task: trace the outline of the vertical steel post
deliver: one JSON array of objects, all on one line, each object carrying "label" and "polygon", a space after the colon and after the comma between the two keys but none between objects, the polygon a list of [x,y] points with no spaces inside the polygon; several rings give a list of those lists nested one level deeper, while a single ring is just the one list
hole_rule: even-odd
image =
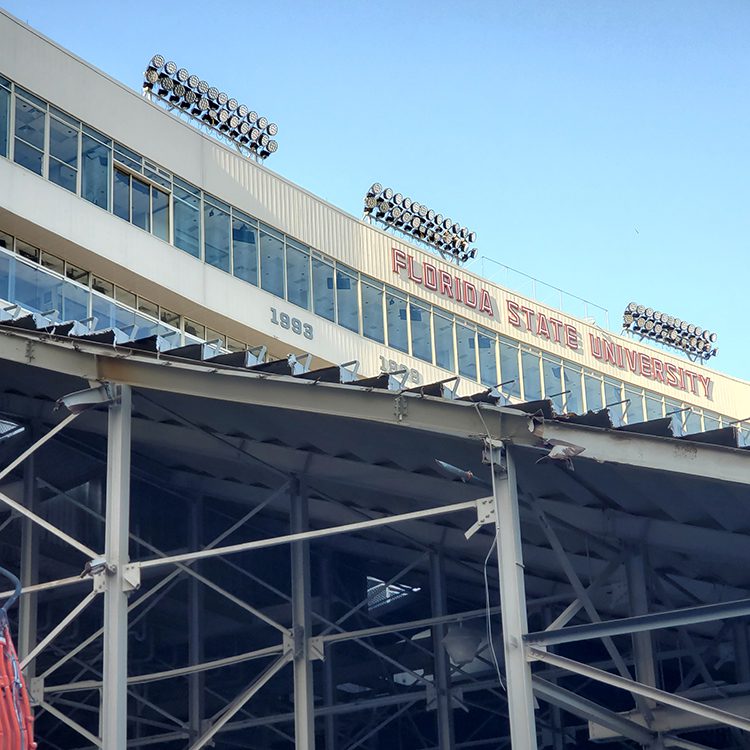
[{"label": "vertical steel post", "polygon": [[[332,552],[328,549],[321,562],[321,588],[322,604],[321,608],[323,616],[329,621],[333,619],[332,596],[332,579],[334,567],[332,557]],[[335,704],[335,691],[333,662],[334,656],[332,644],[326,644],[325,649],[325,658],[323,664],[324,698],[324,705],[329,708]],[[333,712],[327,712],[324,719],[325,750],[336,750],[336,718]]]},{"label": "vertical steel post", "polygon": [[[438,735],[438,750],[452,750],[454,743],[454,727],[451,694],[450,664],[448,655],[443,645],[443,640],[446,629],[444,623],[432,626],[432,633],[434,668],[434,683],[436,702],[436,712]],[[443,555],[439,552],[430,554],[430,585],[432,617],[440,617],[447,614],[447,595],[445,587],[445,576]]]},{"label": "vertical steel post", "polygon": [[[315,746],[313,681],[312,664],[310,657],[309,641],[311,634],[311,618],[310,599],[311,595],[309,541],[299,541],[291,544],[291,579],[294,651],[293,669],[294,677],[295,750],[314,750]],[[308,515],[307,492],[304,482],[295,479],[290,488],[291,518],[291,533],[308,531]]]},{"label": "vertical steel post", "polygon": [[[39,532],[37,525],[29,518],[24,517],[20,520],[21,526],[21,561],[20,578],[22,586],[26,587],[38,582]],[[37,593],[22,595],[19,605],[19,656],[22,661],[36,645],[37,627]],[[23,479],[23,501],[26,508],[37,514],[37,501],[35,467],[35,456],[33,452],[25,461]],[[36,660],[27,665],[26,674],[27,679],[34,677]]]},{"label": "vertical steel post", "polygon": [[[646,559],[642,550],[634,550],[626,559],[626,571],[631,612],[632,616],[647,614],[649,610],[648,603],[648,593],[646,577]],[[657,680],[652,638],[650,631],[643,631],[632,634],[632,638],[637,681],[653,687],[657,687]]]},{"label": "vertical steel post", "polygon": [[513,750],[537,750],[537,744],[530,664],[526,659],[523,637],[528,632],[519,507],[515,467],[511,451],[487,441],[486,451],[492,470],[493,491],[495,502],[498,564],[502,622],[511,740]]},{"label": "vertical steel post", "polygon": [[[189,628],[188,639],[189,663],[192,665],[201,663],[203,659],[202,626],[203,591],[201,583],[195,577],[191,577],[189,585]],[[204,710],[204,675],[201,671],[189,675],[189,724],[192,740],[200,737]],[[190,501],[190,549],[197,550],[202,548],[200,529],[202,528],[202,498],[195,498]],[[199,562],[197,560],[192,569],[198,571]]]},{"label": "vertical steel post", "polygon": [[129,562],[128,544],[130,499],[131,419],[131,391],[129,385],[116,386],[117,399],[109,405],[106,502],[105,555],[108,571],[105,577],[104,606],[104,627],[103,684],[101,704],[102,746],[108,750],[125,750],[127,739],[127,640],[128,628],[127,597],[124,587],[124,568]]}]

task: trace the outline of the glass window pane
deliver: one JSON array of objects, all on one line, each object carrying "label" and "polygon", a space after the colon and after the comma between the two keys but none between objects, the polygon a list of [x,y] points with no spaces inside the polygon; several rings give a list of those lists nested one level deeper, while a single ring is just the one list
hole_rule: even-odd
[{"label": "glass window pane", "polygon": [[174,194],[174,245],[195,257],[200,258],[200,235],[201,231],[200,198],[181,188],[176,187]]},{"label": "glass window pane", "polygon": [[63,309],[62,296],[63,280],[45,272],[40,268],[30,266],[22,262],[17,262],[16,266],[14,299],[8,301],[16,303],[34,312],[42,312],[57,311],[60,315]]},{"label": "glass window pane", "polygon": [[366,283],[362,283],[362,305],[363,327],[363,335],[369,338],[382,343],[385,341],[384,329],[383,306],[383,291],[382,287],[376,287]]},{"label": "glass window pane", "polygon": [[17,254],[34,262],[39,262],[40,252],[39,248],[38,248],[23,241],[24,240],[17,239],[15,245]]},{"label": "glass window pane", "polygon": [[517,344],[501,337],[500,338],[499,344],[500,348],[500,362],[501,366],[500,381],[504,384],[502,388],[502,392],[510,396],[521,397],[521,381],[519,367],[519,350]]},{"label": "glass window pane", "polygon": [[113,206],[113,210],[114,214],[123,219],[130,222],[130,183],[131,179],[129,175],[115,168],[114,173]]},{"label": "glass window pane", "polygon": [[8,135],[9,123],[9,109],[10,95],[8,91],[4,89],[0,89],[0,156],[7,157],[8,153],[8,145],[9,139]]},{"label": "glass window pane", "polygon": [[271,234],[265,231],[260,231],[260,254],[261,288],[279,297],[284,297],[284,241],[275,234]]},{"label": "glass window pane", "polygon": [[152,186],[151,191],[152,217],[152,233],[159,238],[165,241],[169,241],[170,237],[169,226],[169,196],[164,192]]},{"label": "glass window pane", "polygon": [[318,315],[323,317],[331,321],[335,320],[334,293],[334,284],[333,267],[329,264],[313,256],[312,260],[313,278],[314,312]]},{"label": "glass window pane", "polygon": [[88,289],[65,279],[63,283],[63,308],[61,312],[62,320],[76,320],[81,321],[85,319],[89,316],[88,310],[90,294]]},{"label": "glass window pane", "polygon": [[66,262],[66,276],[72,280],[76,281],[84,285],[88,286],[89,282],[89,273],[86,271],[77,267],[70,263]]},{"label": "glass window pane", "polygon": [[39,175],[42,175],[42,166],[43,152],[24,143],[16,138],[14,150],[14,161],[20,165]]},{"label": "glass window pane", "polygon": [[597,411],[602,409],[604,402],[602,396],[602,382],[601,378],[585,373],[584,377],[587,408],[590,411]]},{"label": "glass window pane", "polygon": [[54,183],[74,193],[77,193],[77,171],[59,161],[52,157],[49,158],[49,180]]},{"label": "glass window pane", "polygon": [[194,321],[192,321],[186,318],[184,322],[184,327],[185,333],[205,340],[205,326],[202,325]]},{"label": "glass window pane", "polygon": [[82,143],[82,197],[98,206],[107,209],[109,204],[109,193],[111,149],[88,135],[84,135]]},{"label": "glass window pane", "polygon": [[12,251],[13,247],[13,238],[12,236],[0,231],[0,247],[7,250]]},{"label": "glass window pane", "polygon": [[431,328],[430,322],[431,314],[428,308],[418,305],[411,301],[409,302],[409,310],[411,325],[412,349],[412,355],[427,362],[432,362],[432,351]]},{"label": "glass window pane", "polygon": [[158,319],[159,316],[158,305],[150,301],[143,298],[139,297],[137,303],[137,307],[138,311],[145,314]]},{"label": "glass window pane", "polygon": [[485,385],[490,386],[497,385],[499,382],[497,374],[496,353],[496,336],[491,332],[479,329],[477,334],[478,350],[480,373],[480,382]]},{"label": "glass window pane", "polygon": [[232,223],[233,255],[233,261],[234,275],[256,286],[258,282],[257,235],[257,230],[250,221],[240,216],[234,216]]},{"label": "glass window pane", "polygon": [[679,402],[669,399],[665,399],[665,417],[671,417],[673,433],[676,436],[681,436],[684,432],[683,420],[685,412],[683,410],[683,405]]},{"label": "glass window pane", "polygon": [[26,143],[40,150],[44,149],[45,112],[41,109],[17,97],[15,115],[16,115],[15,128],[15,135]]},{"label": "glass window pane", "polygon": [[358,280],[354,273],[345,271],[343,266],[336,267],[336,280],[338,324],[350,330],[357,332],[359,331],[358,289]]},{"label": "glass window pane", "polygon": [[659,395],[648,393],[646,395],[646,418],[649,420],[662,418],[664,415],[663,400]]},{"label": "glass window pane", "polygon": [[534,353],[522,350],[521,354],[524,391],[524,399],[528,401],[541,399],[542,395],[541,386],[540,361],[539,356]]},{"label": "glass window pane", "polygon": [[702,431],[701,416],[700,412],[691,408],[689,411],[685,412],[685,434],[694,434]]},{"label": "glass window pane", "polygon": [[50,154],[60,161],[75,169],[78,167],[78,137],[79,133],[78,129],[73,127],[54,118],[50,118]]},{"label": "glass window pane", "polygon": [[176,313],[163,308],[160,308],[159,319],[164,323],[175,328],[179,328],[180,324],[180,316]]},{"label": "glass window pane", "polygon": [[631,424],[645,421],[643,405],[643,395],[641,390],[627,387],[625,389],[625,398],[630,400],[626,405],[627,422]]},{"label": "glass window pane", "polygon": [[704,429],[706,431],[712,430],[719,429],[720,426],[719,415],[711,412],[704,411],[703,417]]},{"label": "glass window pane", "polygon": [[582,377],[581,370],[566,363],[564,369],[564,387],[568,392],[565,398],[565,411],[569,413],[581,414],[583,409],[582,386]]},{"label": "glass window pane", "polygon": [[562,376],[561,360],[551,359],[545,357],[542,362],[544,383],[544,388],[545,398],[552,400],[554,410],[558,413],[563,413]]},{"label": "glass window pane", "polygon": [[133,178],[131,186],[132,188],[132,223],[136,226],[150,232],[150,186],[137,179]]},{"label": "glass window pane", "polygon": [[622,382],[604,378],[604,391],[605,405],[609,410],[612,421],[615,426],[619,426],[623,423],[624,405],[622,402]]},{"label": "glass window pane", "polygon": [[407,313],[407,304],[406,299],[399,295],[392,292],[392,290],[386,290],[386,319],[388,338],[388,346],[403,352],[408,352]]},{"label": "glass window pane", "polygon": [[459,374],[473,380],[477,380],[476,336],[474,330],[464,325],[457,321],[455,325],[458,356],[458,364]]},{"label": "glass window pane", "polygon": [[41,265],[64,276],[64,261],[60,258],[50,253],[42,251],[40,261]]},{"label": "glass window pane", "polygon": [[310,308],[310,270],[309,251],[288,242],[286,247],[287,291],[287,299],[292,303],[306,309]]},{"label": "glass window pane", "polygon": [[204,226],[205,262],[227,272],[230,272],[230,218],[229,214],[210,204],[204,202]]},{"label": "glass window pane", "polygon": [[91,285],[94,290],[109,297],[114,297],[114,284],[107,280],[94,276],[93,276]]},{"label": "glass window pane", "polygon": [[435,331],[435,361],[438,366],[451,371],[455,371],[455,361],[453,327],[453,320],[436,313],[433,316],[433,323]]}]

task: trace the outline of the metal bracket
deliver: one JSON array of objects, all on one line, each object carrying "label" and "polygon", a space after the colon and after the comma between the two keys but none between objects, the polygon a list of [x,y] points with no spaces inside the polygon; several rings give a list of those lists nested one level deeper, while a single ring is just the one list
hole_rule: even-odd
[{"label": "metal bracket", "polygon": [[394,414],[399,422],[403,421],[407,417],[408,413],[408,403],[405,397],[399,394],[394,400]]},{"label": "metal bracket", "polygon": [[141,587],[141,573],[140,564],[136,563],[132,563],[124,566],[123,571],[123,590],[125,593],[137,590]]},{"label": "metal bracket", "polygon": [[309,651],[309,656],[310,660],[318,660],[325,661],[325,645],[321,637],[315,637],[309,639],[308,645]]},{"label": "metal bracket", "polygon": [[476,502],[477,520],[465,533],[466,540],[470,539],[484,524],[495,523],[496,518],[495,507],[495,500],[493,495],[487,497],[478,499]]},{"label": "metal bracket", "polygon": [[44,701],[44,677],[34,677],[29,681],[28,690],[28,695],[31,705],[38,706]]},{"label": "metal bracket", "polygon": [[501,441],[485,439],[482,459],[484,464],[489,464],[502,471],[506,471],[506,465],[505,444]]}]

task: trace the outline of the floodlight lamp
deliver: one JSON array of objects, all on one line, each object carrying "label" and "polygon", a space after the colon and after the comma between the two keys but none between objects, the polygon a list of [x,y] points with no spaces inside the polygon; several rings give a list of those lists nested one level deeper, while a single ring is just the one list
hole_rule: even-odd
[{"label": "floodlight lamp", "polygon": [[393,201],[396,205],[400,206],[403,201],[403,195],[400,193],[395,193],[393,197]]},{"label": "floodlight lamp", "polygon": [[153,85],[157,83],[159,79],[159,73],[155,69],[151,68],[145,72],[145,79],[148,84]]},{"label": "floodlight lamp", "polygon": [[233,112],[238,108],[239,104],[237,100],[233,98],[230,98],[227,103],[226,105],[229,110]]},{"label": "floodlight lamp", "polygon": [[275,153],[278,149],[278,142],[272,139],[267,142],[266,148],[269,153]]},{"label": "floodlight lamp", "polygon": [[273,136],[277,135],[278,131],[278,126],[276,123],[272,122],[268,124],[266,128],[266,132],[271,136]]},{"label": "floodlight lamp", "polygon": [[151,59],[151,66],[158,69],[165,65],[165,59],[162,55],[158,54]]},{"label": "floodlight lamp", "polygon": [[657,336],[661,336],[663,329],[663,327],[661,323],[656,323],[654,326],[653,331]]},{"label": "floodlight lamp", "polygon": [[187,82],[189,86],[193,89],[197,89],[199,85],[200,81],[199,77],[195,75],[190,75]]},{"label": "floodlight lamp", "polygon": [[407,197],[403,199],[403,206],[405,210],[409,211],[412,209],[413,203],[412,199],[408,197]]},{"label": "floodlight lamp", "polygon": [[640,328],[644,328],[646,323],[646,319],[645,317],[641,315],[637,320],[636,322],[638,327]]},{"label": "floodlight lamp", "polygon": [[418,229],[421,224],[421,220],[419,216],[414,216],[410,222],[413,229]]},{"label": "floodlight lamp", "polygon": [[630,312],[625,312],[623,318],[623,323],[625,327],[630,326],[633,322],[633,316]]},{"label": "floodlight lamp", "polygon": [[220,92],[219,91],[216,87],[210,87],[208,90],[208,98],[213,101],[215,102],[218,98]]},{"label": "floodlight lamp", "polygon": [[201,111],[206,111],[209,107],[209,101],[207,97],[201,96],[198,100],[197,104],[197,108]]},{"label": "floodlight lamp", "polygon": [[646,319],[645,322],[645,327],[647,331],[651,331],[654,327],[654,321],[651,319]]},{"label": "floodlight lamp", "polygon": [[203,95],[207,95],[210,89],[209,85],[206,81],[202,80],[200,80],[198,85],[198,89],[199,93]]},{"label": "floodlight lamp", "polygon": [[383,191],[382,190],[383,188],[381,184],[376,182],[372,184],[368,191],[368,195],[376,195]]},{"label": "floodlight lamp", "polygon": [[221,123],[224,123],[228,121],[230,116],[229,112],[225,109],[223,109],[218,112],[218,118]]},{"label": "floodlight lamp", "polygon": [[176,101],[182,98],[186,92],[185,87],[181,83],[177,83],[174,87],[173,92],[171,99]]},{"label": "floodlight lamp", "polygon": [[402,217],[404,223],[408,224],[410,223],[412,218],[413,218],[413,214],[408,210],[404,210]]},{"label": "floodlight lamp", "polygon": [[450,218],[446,218],[443,222],[443,228],[447,230],[449,230],[452,224],[452,220]]},{"label": "floodlight lamp", "polygon": [[184,68],[182,68],[177,71],[177,78],[180,83],[184,83],[187,82],[190,76],[189,72]]},{"label": "floodlight lamp", "polygon": [[477,252],[477,248],[471,248],[471,251],[470,249],[469,254],[470,258],[474,259],[476,256]]},{"label": "floodlight lamp", "polygon": [[249,134],[250,139],[254,142],[258,142],[261,134],[261,131],[256,127],[252,127]]},{"label": "floodlight lamp", "polygon": [[390,201],[393,197],[394,196],[394,192],[392,188],[385,188],[383,192],[383,194],[384,198]]},{"label": "floodlight lamp", "polygon": [[423,219],[427,217],[428,210],[426,206],[422,204],[419,209],[419,214],[422,219],[423,217]]},{"label": "floodlight lamp", "polygon": [[220,92],[217,97],[217,100],[220,106],[225,106],[228,102],[229,98],[227,94],[224,92]]},{"label": "floodlight lamp", "polygon": [[376,207],[378,202],[376,198],[368,195],[365,199],[364,202],[366,210],[370,211]]},{"label": "floodlight lamp", "polygon": [[239,127],[240,123],[240,119],[236,114],[232,114],[229,120],[229,125],[232,129],[236,129]]},{"label": "floodlight lamp", "polygon": [[249,109],[246,105],[242,104],[241,103],[237,109],[237,111],[238,115],[243,118],[247,117],[248,113],[249,113]]},{"label": "floodlight lamp", "polygon": [[246,118],[251,124],[255,124],[258,120],[258,114],[254,111],[250,111],[246,116]]},{"label": "floodlight lamp", "polygon": [[476,233],[472,231],[470,231],[469,234],[468,239],[470,243],[472,243],[476,241]]},{"label": "floodlight lamp", "polygon": [[258,127],[263,130],[267,127],[269,123],[267,118],[265,117],[259,117],[258,121],[257,122]]},{"label": "floodlight lamp", "polygon": [[174,81],[170,78],[166,76],[162,76],[159,81],[159,85],[166,91],[171,91],[174,87]]},{"label": "floodlight lamp", "polygon": [[413,200],[411,208],[412,211],[415,215],[420,213],[421,209],[421,204]]}]

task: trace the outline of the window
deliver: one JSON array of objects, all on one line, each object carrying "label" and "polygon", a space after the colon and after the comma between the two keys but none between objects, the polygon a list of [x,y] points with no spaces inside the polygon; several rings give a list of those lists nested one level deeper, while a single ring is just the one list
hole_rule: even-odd
[{"label": "window", "polygon": [[541,386],[540,360],[538,355],[522,349],[521,353],[524,393],[524,399],[528,401],[541,399],[542,395]]},{"label": "window", "polygon": [[580,369],[572,365],[565,363],[564,368],[564,387],[567,392],[565,396],[565,411],[568,413],[581,414],[583,410],[582,381],[582,375]]},{"label": "window", "polygon": [[622,425],[623,421],[624,409],[622,390],[622,382],[606,378],[604,378],[604,393],[605,405],[608,409],[613,423],[616,427]]},{"label": "window", "polygon": [[392,288],[386,287],[386,319],[388,339],[388,346],[403,352],[408,352],[407,311],[407,305],[406,298]]},{"label": "window", "polygon": [[686,434],[694,434],[702,431],[701,412],[692,408],[685,412],[685,430]]},{"label": "window", "polygon": [[205,339],[205,335],[206,331],[204,326],[194,321],[190,320],[186,318],[184,321],[184,330],[186,334],[202,339]]},{"label": "window", "polygon": [[103,209],[109,209],[109,195],[111,152],[111,141],[96,131],[84,126],[84,133],[82,137],[82,185],[81,189],[82,197]]},{"label": "window", "polygon": [[598,411],[602,409],[604,404],[602,393],[602,379],[595,375],[587,373],[584,376],[587,409],[590,411]]},{"label": "window", "polygon": [[231,225],[229,210],[229,206],[210,196],[204,194],[204,228],[205,262],[226,272],[230,272]]},{"label": "window", "polygon": [[455,371],[455,357],[453,327],[453,319],[444,316],[436,312],[433,317],[433,321],[435,332],[435,358],[437,366],[451,371]]},{"label": "window", "polygon": [[46,111],[30,102],[16,95],[14,161],[41,176],[43,164]]},{"label": "window", "polygon": [[655,394],[646,392],[646,418],[650,420],[662,418],[664,415],[663,398]]},{"label": "window", "polygon": [[626,405],[627,409],[627,420],[629,424],[633,424],[645,421],[643,402],[643,393],[641,390],[625,386],[625,398],[629,400]]},{"label": "window", "polygon": [[114,173],[113,202],[113,213],[126,221],[130,221],[130,175],[115,168]]},{"label": "window", "polygon": [[50,153],[49,164],[49,180],[74,193],[77,191],[78,158],[80,126],[54,117],[50,117],[49,149]]},{"label": "window", "polygon": [[310,252],[308,248],[291,240],[287,239],[286,252],[286,269],[287,299],[292,303],[306,309],[310,309]]},{"label": "window", "polygon": [[318,257],[312,257],[314,313],[331,321],[335,321],[335,298],[333,265],[327,262]]},{"label": "window", "polygon": [[706,431],[719,429],[720,425],[720,420],[719,415],[711,412],[704,411],[703,417],[704,429]]},{"label": "window", "polygon": [[545,398],[550,399],[556,412],[563,413],[563,404],[564,398],[562,392],[564,390],[562,384],[562,368],[560,360],[544,357],[542,363]]},{"label": "window", "polygon": [[201,233],[200,194],[197,188],[181,181],[175,180],[174,195],[174,245],[197,258],[201,257],[200,239]]},{"label": "window", "polygon": [[411,328],[412,355],[427,362],[432,362],[432,341],[430,319],[431,316],[430,309],[425,306],[415,304],[413,300],[410,300],[409,307],[409,312]]},{"label": "window", "polygon": [[500,336],[499,342],[500,350],[500,362],[501,366],[500,381],[503,383],[502,392],[510,396],[521,397],[521,383],[519,363],[519,350],[517,344]]},{"label": "window", "polygon": [[257,227],[254,221],[248,217],[238,212],[233,212],[232,227],[233,259],[233,269],[234,275],[252,284],[257,285],[258,277]]},{"label": "window", "polygon": [[9,82],[0,77],[0,156],[7,157],[8,153],[8,133],[10,117],[9,118],[10,96],[10,92],[4,87],[9,86]]},{"label": "window", "polygon": [[134,225],[146,231],[150,231],[150,220],[151,216],[150,205],[150,189],[149,185],[134,177],[131,184],[132,192],[132,204],[131,208],[132,212],[131,221]]},{"label": "window", "polygon": [[45,251],[41,251],[41,256],[40,261],[41,265],[61,275],[64,275],[64,270],[65,264],[62,259],[52,254]]},{"label": "window", "polygon": [[459,374],[472,380],[478,380],[477,373],[477,357],[476,334],[475,330],[457,321],[455,326],[458,358],[458,366]]},{"label": "window", "polygon": [[669,399],[665,399],[665,416],[671,417],[673,434],[676,436],[680,436],[684,434],[683,418],[685,413],[683,410],[683,405],[676,401]]},{"label": "window", "polygon": [[493,386],[499,383],[497,372],[496,353],[496,336],[492,332],[478,329],[477,337],[479,364],[480,382],[487,386]]},{"label": "window", "polygon": [[363,335],[368,338],[383,343],[385,339],[384,330],[383,307],[383,287],[373,280],[369,283],[363,279],[362,288],[362,313]]},{"label": "window", "polygon": [[338,324],[355,332],[359,332],[358,285],[358,279],[354,270],[338,264],[336,270],[336,288]]},{"label": "window", "polygon": [[284,297],[284,246],[283,235],[267,226],[261,224],[260,239],[260,258],[261,288],[279,297]]},{"label": "window", "polygon": [[152,213],[151,220],[153,234],[160,239],[169,242],[170,238],[169,213],[169,195],[163,191],[151,185],[151,209]]}]

